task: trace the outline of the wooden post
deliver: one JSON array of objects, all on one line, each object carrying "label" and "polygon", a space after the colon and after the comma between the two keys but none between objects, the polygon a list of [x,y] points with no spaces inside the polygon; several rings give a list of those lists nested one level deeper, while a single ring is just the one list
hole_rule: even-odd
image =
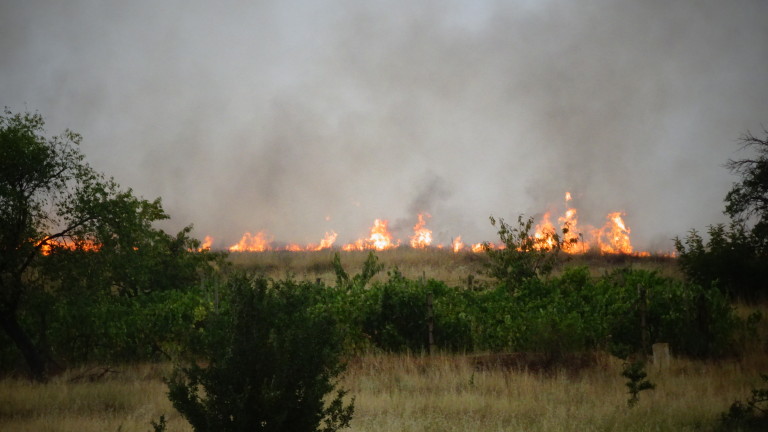
[{"label": "wooden post", "polygon": [[671,361],[670,351],[668,343],[656,343],[652,345],[653,357],[653,362],[655,367],[659,370],[664,370],[669,369]]},{"label": "wooden post", "polygon": [[467,286],[468,290],[473,290],[474,276],[471,274],[470,273],[467,277]]}]

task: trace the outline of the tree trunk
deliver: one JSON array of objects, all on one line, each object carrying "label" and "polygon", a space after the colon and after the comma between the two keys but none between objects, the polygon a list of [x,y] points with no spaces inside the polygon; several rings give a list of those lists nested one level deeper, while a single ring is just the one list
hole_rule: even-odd
[{"label": "tree trunk", "polygon": [[15,316],[7,311],[0,311],[0,325],[21,352],[30,370],[32,377],[36,380],[41,382],[47,380],[47,371],[45,359],[29,337],[20,326]]}]

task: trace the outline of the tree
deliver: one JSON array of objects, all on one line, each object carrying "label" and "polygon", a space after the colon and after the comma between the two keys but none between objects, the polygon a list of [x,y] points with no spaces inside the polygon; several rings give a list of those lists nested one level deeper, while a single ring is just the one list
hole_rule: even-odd
[{"label": "tree", "polygon": [[740,138],[743,150],[753,149],[756,153],[753,157],[737,160],[729,160],[725,165],[731,172],[741,177],[726,195],[724,213],[730,217],[731,221],[729,225],[720,224],[708,226],[709,237],[706,242],[696,230],[691,230],[685,239],[674,238],[680,265],[688,279],[703,286],[717,285],[723,290],[735,296],[748,300],[757,300],[768,295],[768,136],[764,139],[759,139],[748,132]]},{"label": "tree", "polygon": [[742,150],[751,149],[757,154],[751,158],[736,160],[729,160],[725,165],[731,172],[741,176],[741,180],[733,185],[725,199],[726,204],[725,213],[736,223],[748,225],[752,222],[752,233],[757,253],[765,257],[768,253],[768,130],[764,130],[766,138],[761,140],[748,132],[741,137]]},{"label": "tree", "polygon": [[208,258],[191,254],[199,243],[188,236],[189,226],[174,237],[152,227],[153,222],[168,218],[159,199],[149,201],[135,197],[131,189],[124,190],[113,180],[97,172],[88,165],[79,149],[81,136],[68,130],[58,136],[46,137],[42,115],[35,113],[15,114],[6,109],[0,119],[0,326],[22,354],[34,378],[42,381],[56,364],[45,345],[45,328],[32,329],[25,325],[31,315],[43,315],[37,322],[45,323],[45,311],[39,305],[55,303],[56,296],[69,292],[84,296],[96,292],[128,296],[159,289],[176,287],[193,281],[199,264]]},{"label": "tree", "polygon": [[[205,367],[193,362],[188,367],[179,367],[168,381],[169,398],[175,407],[197,432],[271,431],[276,432],[332,432],[348,426],[354,410],[354,402],[344,405],[345,390],[336,390],[336,378],[345,368],[340,359],[344,346],[343,332],[329,309],[323,304],[324,286],[307,282],[253,280],[242,274],[231,278],[226,291],[228,299],[219,315],[213,316],[208,329],[211,333],[205,351]],[[328,397],[335,390],[335,395]]]}]

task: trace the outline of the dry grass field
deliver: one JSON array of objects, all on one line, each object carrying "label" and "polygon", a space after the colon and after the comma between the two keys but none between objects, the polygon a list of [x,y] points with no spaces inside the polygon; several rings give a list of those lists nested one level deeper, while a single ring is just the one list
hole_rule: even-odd
[{"label": "dry grass field", "polygon": [[[734,400],[747,397],[751,388],[759,383],[759,372],[768,370],[768,360],[764,355],[715,363],[675,359],[668,370],[659,371],[649,367],[650,380],[658,385],[655,390],[642,392],[638,405],[629,409],[620,360],[597,355],[593,366],[579,372],[560,369],[548,373],[513,370],[497,367],[477,367],[477,356],[424,356],[379,354],[352,359],[342,383],[355,398],[356,411],[350,431],[370,432],[435,431],[661,431],[710,430],[719,416]],[[170,364],[121,366],[99,378],[87,379],[101,374],[101,369],[71,371],[45,385],[14,379],[0,380],[0,430],[24,432],[53,431],[91,432],[116,431],[152,431],[150,421],[165,413],[169,431],[190,431],[190,427],[173,409],[166,397],[162,378],[170,369]]]},{"label": "dry grass field", "polygon": [[[408,247],[399,248],[375,252],[379,262],[384,265],[384,270],[374,280],[386,279],[386,271],[396,268],[406,277],[413,278],[425,277],[444,281],[450,286],[465,286],[470,275],[474,281],[488,280],[485,275],[486,254],[467,251],[455,253],[450,250],[437,248],[415,249]],[[265,252],[242,252],[230,253],[228,259],[236,268],[257,272],[273,278],[282,278],[289,274],[300,280],[320,280],[331,285],[336,281],[332,263],[335,251],[329,250],[312,252],[269,251]],[[598,276],[617,268],[629,266],[640,269],[655,270],[665,276],[679,277],[680,273],[673,258],[662,256],[641,257],[626,255],[605,255],[589,254],[575,255],[560,254],[559,267],[555,269],[555,273],[567,266],[587,266],[594,275]],[[340,256],[342,265],[349,274],[359,273],[369,253],[362,251],[341,251]]]}]

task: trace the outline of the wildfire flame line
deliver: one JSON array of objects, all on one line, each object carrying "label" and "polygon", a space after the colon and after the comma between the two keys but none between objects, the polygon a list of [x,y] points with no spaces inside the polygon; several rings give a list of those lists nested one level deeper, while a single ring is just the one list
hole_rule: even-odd
[{"label": "wildfire flame line", "polygon": [[[579,226],[578,210],[571,205],[572,197],[570,192],[565,193],[565,212],[553,222],[551,212],[546,212],[535,227],[532,235],[536,249],[549,250],[555,246],[555,234],[558,234],[563,242],[562,250],[569,254],[582,254],[593,250],[605,254],[623,254],[650,255],[646,252],[635,252],[630,241],[630,230],[624,221],[624,212],[609,213],[603,226],[598,228],[588,225]],[[254,234],[246,232],[239,242],[227,248],[232,252],[277,250],[300,251],[318,251],[332,248],[338,236],[334,231],[326,232],[324,238],[318,243],[303,246],[293,243],[283,247],[273,247],[273,239],[262,230]],[[384,219],[375,219],[368,236],[343,245],[340,250],[351,251],[376,250],[380,251],[400,247],[400,240],[395,240],[388,227],[388,221]],[[419,213],[408,243],[410,247],[420,249],[430,247],[442,248],[443,244],[433,245],[432,231],[426,225],[431,216],[427,213]],[[486,242],[468,245],[463,242],[460,235],[452,240],[450,247],[454,252],[468,251],[481,252],[486,247],[496,249],[504,246]],[[213,243],[213,239],[207,235],[200,249],[209,249]]]}]

